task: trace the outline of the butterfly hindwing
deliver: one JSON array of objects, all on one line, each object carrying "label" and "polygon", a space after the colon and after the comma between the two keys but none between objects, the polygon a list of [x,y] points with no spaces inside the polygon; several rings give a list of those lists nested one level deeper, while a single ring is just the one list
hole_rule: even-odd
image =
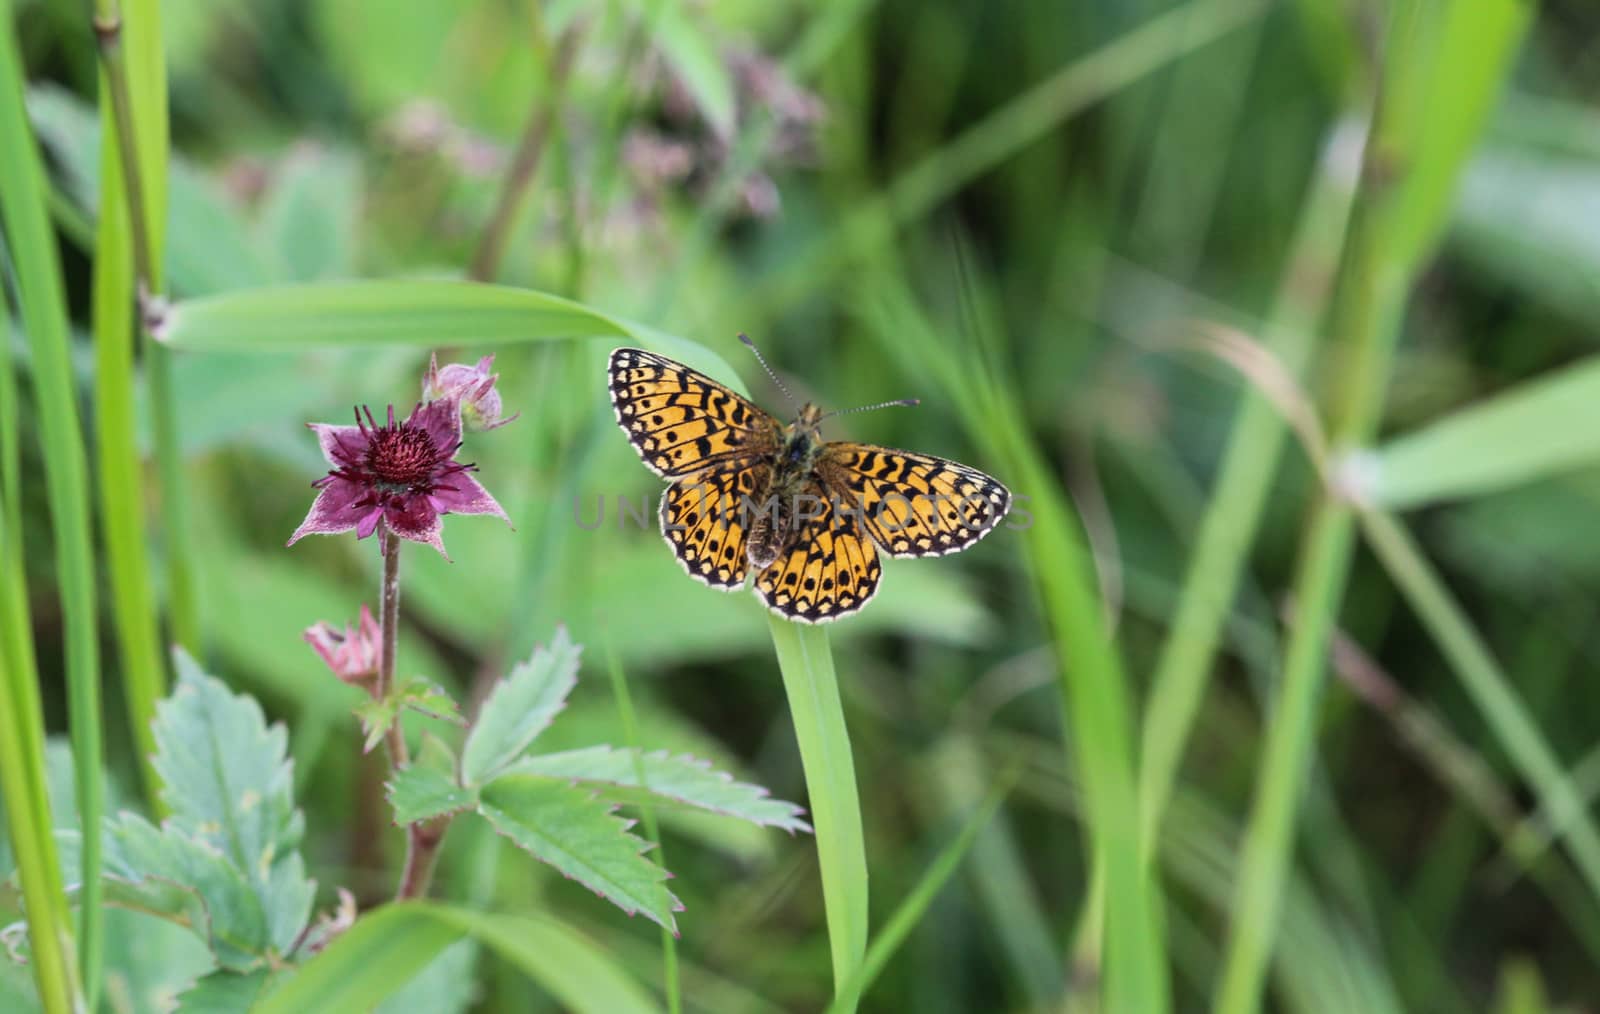
[{"label": "butterfly hindwing", "polygon": [[692,475],[714,465],[731,463],[747,457],[769,456],[775,451],[778,421],[739,395],[701,373],[662,356],[639,349],[621,348],[612,351],[607,372],[616,419],[647,466],[658,474],[671,478]]},{"label": "butterfly hindwing", "polygon": [[858,515],[850,509],[834,510],[837,505],[822,488],[816,486],[805,500],[808,517],[802,520],[786,552],[756,576],[755,591],[770,609],[788,618],[809,623],[825,622],[858,611],[876,593],[882,568],[871,540],[863,533]]},{"label": "butterfly hindwing", "polygon": [[733,590],[743,586],[748,572],[745,515],[741,508],[747,497],[756,497],[765,486],[770,469],[764,462],[744,467],[712,470],[680,479],[666,489],[659,507],[662,532],[683,567],[692,577],[720,590]]},{"label": "butterfly hindwing", "polygon": [[835,495],[857,505],[868,534],[892,557],[943,555],[965,549],[992,530],[1009,510],[1012,495],[1005,486],[983,472],[946,459],[867,444],[840,442],[827,444],[817,470]]}]

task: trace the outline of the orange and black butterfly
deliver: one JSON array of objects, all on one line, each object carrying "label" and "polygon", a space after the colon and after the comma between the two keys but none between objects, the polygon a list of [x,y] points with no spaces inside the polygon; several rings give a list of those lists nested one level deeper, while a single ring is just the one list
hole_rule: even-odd
[{"label": "orange and black butterfly", "polygon": [[774,613],[807,623],[826,622],[859,610],[876,592],[880,578],[879,549],[895,558],[940,555],[965,549],[993,529],[1009,510],[1011,495],[1004,485],[983,472],[938,457],[854,442],[825,442],[819,436],[820,410],[808,402],[789,426],[726,387],[679,362],[644,350],[620,347],[609,356],[609,386],[617,420],[647,466],[671,482],[658,508],[663,534],[688,573],[703,583],[728,592],[742,587],[754,571],[756,592]]}]

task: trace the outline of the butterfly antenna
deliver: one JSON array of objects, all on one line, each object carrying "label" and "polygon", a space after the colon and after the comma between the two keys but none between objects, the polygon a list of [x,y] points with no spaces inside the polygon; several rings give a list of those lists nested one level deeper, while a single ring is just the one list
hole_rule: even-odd
[{"label": "butterfly antenna", "polygon": [[799,402],[781,380],[765,359],[759,349],[748,335],[741,332],[738,336],[739,340],[749,348],[755,356],[760,364],[776,386],[792,403],[798,406]]},{"label": "butterfly antenna", "polygon": [[906,399],[898,399],[850,409],[832,411],[818,418],[818,422],[836,416],[874,410],[889,407],[914,407],[920,404],[920,399],[910,398]]}]

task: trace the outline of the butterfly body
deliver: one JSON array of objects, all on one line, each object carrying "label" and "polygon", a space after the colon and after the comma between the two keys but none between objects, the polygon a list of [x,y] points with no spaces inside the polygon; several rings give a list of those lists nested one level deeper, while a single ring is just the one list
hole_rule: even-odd
[{"label": "butterfly body", "polygon": [[787,426],[728,388],[678,362],[643,350],[623,348],[612,352],[607,374],[616,418],[646,465],[671,482],[660,503],[661,531],[685,570],[699,581],[722,590],[739,590],[753,574],[756,593],[775,613],[804,622],[824,622],[856,611],[876,593],[881,573],[877,547],[894,556],[943,555],[969,546],[995,527],[1010,507],[1010,491],[985,473],[944,459],[867,444],[823,441],[820,436],[821,410],[809,402]]},{"label": "butterfly body", "polygon": [[812,403],[803,406],[797,419],[783,430],[766,487],[753,503],[759,510],[753,510],[747,542],[747,556],[752,568],[759,571],[771,565],[789,546],[798,532],[796,508],[809,489],[818,482],[814,467],[825,446],[818,436],[821,410]]}]

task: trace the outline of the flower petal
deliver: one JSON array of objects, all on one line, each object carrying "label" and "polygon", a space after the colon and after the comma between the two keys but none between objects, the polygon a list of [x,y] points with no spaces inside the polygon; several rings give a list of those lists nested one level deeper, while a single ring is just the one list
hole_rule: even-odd
[{"label": "flower petal", "polygon": [[355,529],[370,506],[367,490],[360,485],[338,476],[330,476],[317,497],[303,522],[286,543],[292,545],[304,536],[311,534],[338,534]]},{"label": "flower petal", "polygon": [[383,519],[385,511],[382,505],[375,502],[360,519],[356,527],[358,540],[370,537],[378,528],[379,522]]},{"label": "flower petal", "polygon": [[403,538],[431,545],[449,560],[442,543],[442,519],[428,497],[423,495],[407,495],[393,498],[384,510],[384,518],[388,531]]},{"label": "flower petal", "polygon": [[407,425],[420,427],[425,430],[439,453],[441,462],[450,460],[461,441],[460,403],[456,396],[447,396],[422,406],[415,410],[407,421]]},{"label": "flower petal", "polygon": [[489,514],[501,517],[509,522],[509,518],[491,494],[466,471],[460,471],[445,477],[430,495],[433,507],[441,513],[468,514]]},{"label": "flower petal", "polygon": [[309,423],[308,426],[316,432],[323,453],[327,461],[337,467],[358,467],[362,465],[370,442],[368,436],[359,427],[316,423]]}]

